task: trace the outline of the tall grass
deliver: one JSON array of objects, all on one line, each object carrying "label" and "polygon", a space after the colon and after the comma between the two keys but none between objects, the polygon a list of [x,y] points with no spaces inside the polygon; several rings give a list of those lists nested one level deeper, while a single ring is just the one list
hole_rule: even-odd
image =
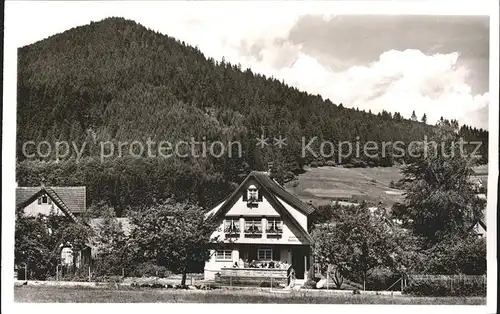
[{"label": "tall grass", "polygon": [[258,290],[224,290],[202,291],[163,290],[141,289],[137,290],[129,289],[111,289],[105,288],[101,289],[66,287],[35,287],[25,286],[14,288],[15,302],[65,302],[100,303],[153,303],[157,302],[168,303],[277,303],[308,304],[457,304],[484,305],[487,299],[480,297],[473,297],[469,298],[459,297],[440,298],[430,297],[389,296],[332,294],[294,291],[289,294]]}]

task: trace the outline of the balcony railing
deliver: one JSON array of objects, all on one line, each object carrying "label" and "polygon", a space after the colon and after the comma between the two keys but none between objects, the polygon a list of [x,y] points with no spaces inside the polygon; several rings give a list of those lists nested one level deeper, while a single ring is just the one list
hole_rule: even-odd
[{"label": "balcony railing", "polygon": [[227,227],[229,228],[225,228],[224,231],[225,235],[231,237],[236,237],[240,235],[240,230],[239,228],[231,227]]},{"label": "balcony railing", "polygon": [[270,228],[266,230],[266,234],[269,236],[281,236],[283,232],[284,231],[280,228]]},{"label": "balcony railing", "polygon": [[251,226],[251,227],[246,228],[244,232],[246,236],[260,236],[262,235],[262,231],[259,227],[255,226]]}]

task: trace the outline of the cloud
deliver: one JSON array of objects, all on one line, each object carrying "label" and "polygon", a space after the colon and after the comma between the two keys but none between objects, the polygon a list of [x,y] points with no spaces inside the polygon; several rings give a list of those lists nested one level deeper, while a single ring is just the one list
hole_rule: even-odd
[{"label": "cloud", "polygon": [[[256,72],[282,80],[291,85],[314,94],[319,94],[335,103],[342,103],[347,107],[355,107],[376,113],[382,111],[399,112],[406,117],[410,117],[413,109],[420,118],[425,112],[429,123],[434,123],[442,116],[449,119],[457,119],[460,123],[484,128],[488,127],[488,108],[489,96],[487,92],[480,94],[473,94],[469,81],[472,72],[465,62],[460,62],[460,52],[438,53],[416,49],[396,50],[389,50],[380,54],[378,59],[364,65],[352,65],[352,60],[345,60],[344,66],[339,66],[344,59],[336,59],[333,50],[329,61],[323,55],[304,48],[302,43],[294,43],[288,39],[289,33],[300,19],[300,14],[292,14],[278,18],[265,18],[265,23],[254,23],[255,15],[250,14],[244,17],[237,15],[239,22],[229,31],[225,31],[227,20],[222,23],[204,21],[204,33],[188,27],[178,28],[171,34],[199,47],[207,55],[220,60],[223,56],[228,62],[241,64],[243,69],[249,68]],[[333,16],[323,18],[330,21]]]},{"label": "cloud", "polygon": [[[251,68],[267,75],[272,76],[298,88],[328,98],[334,102],[376,113],[382,111],[399,112],[406,117],[410,117],[413,109],[420,118],[425,112],[429,123],[434,123],[442,116],[448,119],[457,119],[460,123],[487,128],[488,93],[472,94],[471,87],[467,82],[469,71],[466,67],[457,65],[460,55],[456,53],[427,55],[419,50],[387,51],[381,54],[379,59],[365,66],[352,66],[339,72],[325,66],[313,56],[303,53],[300,47],[275,45],[262,48],[260,59],[242,57]],[[295,60],[289,65],[278,69],[274,66],[276,56],[293,55]]]},{"label": "cloud", "polygon": [[[474,66],[474,57],[464,56],[465,62],[460,62],[460,52],[471,53],[467,47],[483,46],[469,40],[478,37],[479,31],[466,38],[465,43],[449,45],[448,40],[459,38],[476,20],[465,19],[467,27],[456,32],[456,21],[443,24],[440,19],[435,22],[437,26],[418,36],[408,36],[410,31],[423,32],[419,17],[400,19],[375,18],[381,23],[369,23],[368,17],[340,17],[333,14],[327,3],[306,4],[292,3],[284,11],[282,4],[271,2],[264,11],[261,6],[243,3],[220,2],[216,8],[212,3],[199,3],[195,6],[188,2],[145,2],[138,6],[132,2],[125,2],[117,6],[109,2],[95,3],[91,6],[86,3],[52,3],[20,2],[9,5],[10,12],[17,11],[14,28],[19,30],[16,42],[21,46],[73,27],[112,16],[120,16],[134,20],[148,27],[196,46],[207,56],[219,60],[223,57],[230,62],[263,74],[280,79],[302,90],[328,98],[334,102],[376,113],[385,110],[392,112],[398,111],[408,118],[414,109],[419,117],[426,113],[429,123],[433,123],[442,116],[478,127],[487,127],[488,93],[474,94],[467,80],[485,77]],[[412,42],[413,38],[427,39],[425,45]],[[322,17],[317,20],[311,18],[304,24],[304,16]],[[403,31],[398,34],[395,22]],[[448,32],[440,33],[444,24]],[[383,25],[387,25],[384,32],[379,30]],[[452,47],[454,52],[440,47]]]}]

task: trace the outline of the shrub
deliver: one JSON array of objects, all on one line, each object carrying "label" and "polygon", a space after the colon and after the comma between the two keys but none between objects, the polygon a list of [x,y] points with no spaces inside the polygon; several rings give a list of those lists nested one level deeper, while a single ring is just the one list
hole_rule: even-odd
[{"label": "shrub", "polygon": [[314,161],[313,161],[308,165],[312,168],[317,168],[318,166],[318,162]]},{"label": "shrub", "polygon": [[162,278],[166,278],[173,274],[166,268],[164,266],[160,266],[153,263],[147,262],[146,263],[142,263],[135,266],[128,275],[131,277],[150,277],[152,276]]},{"label": "shrub", "polygon": [[275,282],[272,283],[272,287],[271,284],[271,282],[266,280],[267,281],[262,281],[259,285],[259,287],[271,287],[275,288],[280,287],[279,283]]},{"label": "shrub", "polygon": [[334,161],[330,160],[328,161],[326,161],[325,165],[328,166],[332,167],[336,166],[336,163]]},{"label": "shrub", "polygon": [[481,282],[475,281],[455,281],[443,279],[427,279],[425,280],[417,280],[413,281],[404,289],[403,293],[418,296],[458,296],[456,297],[464,296],[486,296],[486,285]]},{"label": "shrub", "polygon": [[323,167],[324,166],[324,162],[322,161],[317,161],[318,168],[319,167]]},{"label": "shrub", "polygon": [[374,291],[382,291],[387,290],[396,291],[402,289],[400,283],[393,285],[397,280],[401,278],[400,274],[392,272],[391,270],[384,268],[375,268],[366,279],[366,289]]},{"label": "shrub", "polygon": [[303,288],[308,289],[316,289],[316,285],[317,283],[316,281],[312,279],[309,279],[303,284]]}]

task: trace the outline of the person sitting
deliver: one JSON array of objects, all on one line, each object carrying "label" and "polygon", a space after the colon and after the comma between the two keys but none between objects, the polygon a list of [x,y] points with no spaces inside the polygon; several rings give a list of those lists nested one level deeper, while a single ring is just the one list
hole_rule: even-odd
[{"label": "person sitting", "polygon": [[233,265],[233,268],[238,268],[238,263],[235,261]]},{"label": "person sitting", "polygon": [[269,264],[269,268],[274,268],[275,264],[274,261],[270,261]]}]

